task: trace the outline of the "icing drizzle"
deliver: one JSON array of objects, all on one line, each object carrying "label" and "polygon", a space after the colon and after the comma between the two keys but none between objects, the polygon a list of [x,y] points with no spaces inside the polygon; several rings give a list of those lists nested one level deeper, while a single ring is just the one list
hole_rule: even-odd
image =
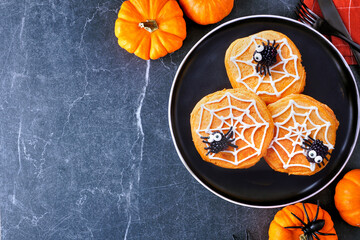
[{"label": "icing drizzle", "polygon": [[[298,71],[297,64],[298,56],[294,54],[286,38],[276,41],[279,45],[278,54],[280,58],[280,61],[270,67],[269,68],[271,73],[277,73],[281,75],[281,77],[276,78],[272,75],[265,79],[266,76],[261,74],[257,73],[256,68],[257,63],[253,59],[252,55],[246,60],[240,60],[239,58],[254,44],[254,48],[262,42],[266,42],[268,40],[254,35],[249,43],[244,49],[244,50],[237,55],[230,58],[230,59],[235,65],[238,71],[239,77],[235,80],[240,83],[241,83],[245,86],[251,91],[258,94],[275,95],[278,97],[291,86],[300,79]],[[252,67],[253,71],[250,75],[242,76],[238,63],[243,63]],[[280,90],[276,86],[276,84],[286,78],[290,78],[291,82],[284,88]],[[253,77],[258,77],[258,82],[256,86],[252,88],[244,81]],[[262,84],[270,84],[272,90],[271,92],[258,90]],[[293,62],[295,74],[291,74],[287,71],[286,67],[289,62]],[[290,57],[286,58],[282,55],[282,50],[285,46],[288,49]],[[274,68],[281,66],[283,71],[275,70]]]},{"label": "icing drizzle", "polygon": [[[285,120],[281,122],[274,122],[276,133],[271,143],[269,148],[273,149],[279,159],[282,163],[285,170],[289,167],[298,166],[310,169],[311,171],[315,171],[315,163],[309,163],[309,165],[301,164],[292,164],[291,160],[295,155],[300,154],[304,155],[304,151],[301,147],[303,144],[303,139],[307,138],[307,136],[311,136],[312,138],[317,139],[317,136],[320,130],[324,129],[325,133],[323,143],[330,149],[334,149],[334,146],[329,142],[328,137],[328,131],[331,123],[325,120],[320,116],[318,108],[314,106],[308,107],[303,106],[297,103],[293,100],[290,100],[287,106],[283,110],[276,114],[272,116],[274,119],[279,116],[290,110],[289,116]],[[278,151],[275,147],[275,145],[279,146],[287,155],[288,159],[282,159]],[[291,141],[292,148],[290,152],[286,149],[284,145],[287,141]],[[317,118],[315,122],[321,122],[321,124],[316,124],[312,119],[311,121],[310,115]],[[287,131],[286,134],[279,135],[280,129]],[[292,122],[288,128],[283,126],[289,122]],[[295,112],[294,108],[300,109],[301,113]]]},{"label": "icing drizzle", "polygon": [[[213,152],[208,155],[210,159],[215,159],[231,163],[232,164],[237,165],[253,157],[261,154],[261,149],[262,149],[269,123],[265,121],[260,114],[255,100],[247,100],[236,97],[227,91],[220,99],[208,102],[201,105],[199,125],[196,131],[199,137],[204,136],[204,134],[210,134],[215,131],[219,131],[225,134],[232,126],[235,139],[233,144],[244,143],[238,148],[232,148],[221,152],[224,153],[228,153],[232,155],[234,159],[226,159],[220,157]],[[260,145],[255,143],[254,138],[256,131],[262,131],[263,128],[263,134]],[[222,102],[223,100],[227,101],[227,106],[217,109],[212,109],[210,104]],[[205,114],[210,114],[210,120],[207,126],[202,127],[202,119]],[[232,101],[236,101],[236,100],[246,104],[246,108],[243,109],[232,105]],[[238,159],[238,153],[250,150],[250,154],[247,154],[245,158]],[[257,116],[260,121],[259,123],[250,113],[251,109],[254,109]],[[251,131],[250,136],[246,137],[245,135],[245,131]],[[221,116],[224,112],[228,113],[227,116]]]}]

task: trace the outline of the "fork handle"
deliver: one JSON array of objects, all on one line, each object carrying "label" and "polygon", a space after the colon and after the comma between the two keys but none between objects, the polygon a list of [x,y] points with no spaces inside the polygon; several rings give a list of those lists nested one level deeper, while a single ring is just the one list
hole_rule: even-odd
[{"label": "fork handle", "polygon": [[337,33],[334,33],[334,36],[338,37],[347,42],[352,48],[353,49],[357,51],[358,52],[360,52],[360,45],[351,40],[339,32],[335,32]]}]

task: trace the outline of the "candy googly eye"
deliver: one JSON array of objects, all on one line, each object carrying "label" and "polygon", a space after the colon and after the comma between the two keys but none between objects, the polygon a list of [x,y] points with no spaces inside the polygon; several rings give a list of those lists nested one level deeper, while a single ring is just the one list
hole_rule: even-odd
[{"label": "candy googly eye", "polygon": [[221,134],[219,133],[215,133],[213,136],[215,141],[220,141],[222,138]]},{"label": "candy googly eye", "polygon": [[258,52],[262,52],[264,50],[264,46],[262,45],[257,45],[256,48],[257,53]]},{"label": "candy googly eye", "polygon": [[323,160],[324,159],[320,156],[316,156],[314,160],[316,164],[317,163],[321,163]]},{"label": "candy googly eye", "polygon": [[255,53],[254,55],[254,59],[257,63],[258,62],[262,60],[262,55],[259,53]]},{"label": "candy googly eye", "polygon": [[214,136],[213,135],[209,135],[209,137],[207,141],[210,143],[214,141]]},{"label": "candy googly eye", "polygon": [[310,152],[309,150],[308,156],[311,158],[315,158],[317,156],[316,151],[312,150]]}]

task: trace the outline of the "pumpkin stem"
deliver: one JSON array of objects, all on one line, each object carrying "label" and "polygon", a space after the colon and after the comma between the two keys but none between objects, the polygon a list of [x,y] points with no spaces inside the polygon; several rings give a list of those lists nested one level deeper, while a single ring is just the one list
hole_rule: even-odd
[{"label": "pumpkin stem", "polygon": [[158,25],[156,21],[154,20],[146,20],[146,22],[140,22],[139,25],[140,28],[144,28],[146,30],[151,33],[157,30],[158,29]]},{"label": "pumpkin stem", "polygon": [[303,234],[299,236],[299,239],[302,240],[308,240],[308,239],[305,234]]}]

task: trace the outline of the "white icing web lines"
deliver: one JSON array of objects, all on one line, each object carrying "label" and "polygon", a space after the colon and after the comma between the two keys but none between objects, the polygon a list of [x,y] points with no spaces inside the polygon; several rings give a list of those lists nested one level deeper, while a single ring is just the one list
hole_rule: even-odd
[{"label": "white icing web lines", "polygon": [[[246,100],[238,98],[227,92],[218,100],[205,103],[201,106],[201,110],[199,124],[197,131],[196,131],[199,137],[203,136],[207,136],[212,133],[218,131],[222,132],[224,134],[228,132],[232,126],[235,139],[234,144],[238,145],[238,148],[234,148],[230,147],[226,150],[222,151],[221,158],[219,154],[211,153],[208,155],[210,159],[215,159],[224,161],[232,164],[237,165],[253,157],[261,154],[261,149],[262,149],[269,123],[264,120],[260,114],[255,100]],[[248,104],[246,108],[242,109],[232,105],[232,99],[235,100]],[[226,106],[218,109],[211,109],[211,104],[223,102],[221,101],[226,101]],[[261,142],[260,144],[255,142],[254,138],[257,131],[263,132]],[[206,116],[211,118],[207,126],[202,126],[202,119]],[[245,158],[238,159],[238,154],[244,151],[247,153]],[[251,114],[251,109],[255,109],[256,115],[260,122],[259,122],[251,115],[255,115],[253,110]],[[210,144],[206,144],[207,148]],[[225,111],[225,116],[223,116]]]},{"label": "white icing web lines", "polygon": [[[284,110],[277,114],[272,116],[274,119],[279,116],[290,110],[289,116],[282,122],[275,122],[276,133],[270,146],[274,151],[280,160],[283,164],[283,168],[286,169],[290,167],[298,166],[308,168],[312,171],[316,170],[315,169],[315,163],[309,163],[309,165],[290,163],[293,157],[298,154],[303,154],[304,150],[300,147],[303,143],[303,139],[310,135],[312,137],[316,139],[319,132],[324,128],[324,143],[329,149],[333,149],[335,147],[328,141],[327,134],[331,123],[323,119],[320,115],[317,107],[308,107],[302,106],[298,104],[294,101],[290,99],[288,106]],[[287,159],[282,159],[282,158],[278,150],[273,146],[278,145],[283,153],[284,151],[287,155]],[[289,140],[291,144],[291,151],[283,145],[289,146]],[[295,112],[294,108],[300,109],[302,113]],[[294,123],[292,124],[290,123],[288,127],[284,127],[290,122]],[[321,124],[316,124],[315,122],[321,122]],[[318,118],[315,121],[314,117]],[[312,116],[314,120],[309,117]]]},{"label": "white icing web lines", "polygon": [[[256,67],[257,63],[253,59],[252,53],[247,60],[241,60],[241,56],[245,54],[248,49],[253,45],[254,52],[256,46],[262,42],[266,42],[264,43],[267,44],[267,39],[261,38],[254,35],[251,40],[247,46],[243,51],[236,56],[230,58],[237,68],[239,76],[236,81],[241,83],[245,86],[251,91],[258,94],[276,95],[278,97],[291,86],[300,79],[297,66],[297,62],[298,56],[293,53],[291,48],[288,42],[285,38],[276,42],[279,44],[278,53],[279,58],[280,56],[280,61],[273,65],[269,67],[270,73],[273,75],[261,75],[256,71]],[[243,77],[238,63],[246,64],[252,68],[252,73],[251,73]],[[291,79],[291,81],[285,88],[280,89],[275,85],[279,82],[286,79]],[[245,81],[254,77],[258,78],[258,82],[255,86],[251,86]],[[293,64],[295,70],[295,74],[289,73],[286,68],[290,63]],[[261,85],[269,85],[271,92],[264,90],[259,90]],[[286,47],[289,52],[289,57],[285,58],[285,57],[282,51]],[[269,39],[271,44],[274,41]]]}]

